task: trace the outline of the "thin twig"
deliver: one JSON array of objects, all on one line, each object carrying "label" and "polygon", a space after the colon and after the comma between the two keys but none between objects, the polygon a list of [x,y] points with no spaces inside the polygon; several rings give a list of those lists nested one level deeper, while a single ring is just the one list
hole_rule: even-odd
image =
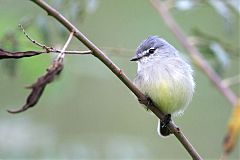
[{"label": "thin twig", "polygon": [[[88,50],[86,51],[66,51],[63,53],[68,54],[80,54],[85,55],[92,54],[92,51]],[[55,52],[60,53],[60,51],[59,50],[55,50]]]},{"label": "thin twig", "polygon": [[168,7],[165,3],[166,2],[161,2],[158,0],[150,0],[150,1],[153,6],[158,12],[167,26],[176,37],[182,45],[187,51],[188,52],[195,63],[203,71],[216,87],[224,96],[230,103],[233,106],[235,106],[237,102],[237,97],[232,90],[225,85],[222,81],[218,74],[214,71],[208,63],[202,56],[202,54],[197,50],[198,49],[189,43],[189,42],[186,35],[175,21],[174,19],[169,12]]},{"label": "thin twig", "polygon": [[51,48],[49,47],[48,47],[30,38],[30,37],[25,31],[22,25],[20,24],[18,25],[19,27],[27,38],[28,39],[35,44],[40,47],[44,49],[48,49],[47,50]]},{"label": "thin twig", "polygon": [[[63,25],[71,32],[73,31],[75,32],[74,36],[80,40],[85,46],[91,50],[93,55],[95,56],[107,66],[124,84],[138,97],[138,99],[142,100],[142,102],[147,102],[147,98],[146,97],[131,81],[123,72],[123,71],[118,68],[105,54],[105,53],[96,46],[89,40],[88,40],[86,36],[82,33],[72,24],[62,15],[56,10],[42,0],[34,0],[32,1],[48,13],[48,15],[52,16],[53,17]],[[172,122],[168,125],[170,127],[169,128],[174,134],[182,144],[192,157],[194,159],[199,160],[203,159],[200,156],[188,140],[176,125]],[[146,103],[145,105],[149,106],[148,107],[158,118],[163,119],[164,116],[162,112],[156,106],[152,105],[150,106]]]},{"label": "thin twig", "polygon": [[227,86],[235,85],[240,83],[240,75],[235,75],[237,76],[230,77],[223,80],[222,79],[222,83],[223,83]]},{"label": "thin twig", "polygon": [[[30,41],[34,44],[35,44],[45,50],[46,50],[46,53],[51,53],[49,52],[56,53],[61,53],[61,50],[55,49],[57,48],[50,47],[40,43],[29,36],[21,24],[17,25],[20,27],[22,31],[29,41]],[[92,54],[92,51],[88,50],[89,51],[64,51],[64,54],[81,54],[85,55],[88,54]]]},{"label": "thin twig", "polygon": [[[24,34],[27,38],[29,40],[34,44],[35,44],[40,47],[46,50],[46,53],[52,52],[56,53],[60,53],[62,51],[55,48],[44,45],[30,37],[21,24],[20,24],[18,25],[23,32]],[[131,53],[135,50],[122,48],[106,47],[102,47],[102,50],[105,50],[117,53],[120,53],[127,52]],[[92,51],[88,50],[89,51],[66,51],[63,53],[68,54],[92,54]]]},{"label": "thin twig", "polygon": [[57,59],[57,61],[62,62],[64,58],[65,54],[66,53],[64,53],[69,44],[73,37],[74,32],[71,32],[68,39],[65,44],[58,56]]}]

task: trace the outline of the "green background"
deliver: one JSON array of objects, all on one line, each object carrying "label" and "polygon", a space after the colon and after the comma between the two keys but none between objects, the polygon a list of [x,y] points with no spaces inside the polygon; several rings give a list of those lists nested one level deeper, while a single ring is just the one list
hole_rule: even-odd
[{"label": "green background", "polygon": [[[157,118],[145,111],[131,92],[98,59],[90,55],[79,56],[69,55],[65,57],[64,71],[58,79],[47,87],[38,104],[33,108],[23,113],[14,115],[7,113],[5,109],[14,109],[24,104],[29,91],[23,88],[34,82],[40,75],[44,74],[46,69],[52,61],[52,56],[46,55],[42,55],[17,61],[16,76],[10,78],[2,66],[0,69],[0,158],[21,159],[191,159],[183,147],[175,137],[162,138],[158,136],[156,130]],[[105,50],[111,59],[123,70],[126,75],[133,79],[136,73],[136,64],[128,61],[134,55],[135,49],[141,41],[150,35],[159,35],[171,43],[179,50],[184,52],[184,50],[167,28],[157,13],[152,7],[148,1],[142,0],[121,1],[101,0],[96,11],[91,14],[86,14],[83,20],[73,22],[91,41],[101,48],[111,47],[127,49],[131,52],[115,53],[110,50]],[[219,159],[223,151],[223,140],[227,130],[228,119],[231,114],[232,107],[224,97],[216,89],[208,79],[197,67],[193,65],[195,71],[196,91],[192,102],[183,116],[175,119],[176,123],[182,130],[199,153],[205,159]],[[232,43],[239,44],[238,37],[240,36],[238,23],[233,26],[235,32],[230,35],[224,33],[224,21],[209,5],[202,5],[188,11],[181,11],[173,10],[172,13],[176,20],[187,34],[191,36],[191,29],[195,27],[201,28],[205,32],[218,37]],[[37,6],[29,1],[0,0],[0,38],[8,31],[16,31],[17,35],[21,40],[20,50],[36,49],[36,47],[28,41],[17,27],[23,18],[28,16],[37,17],[40,13],[50,23],[53,31],[58,23]],[[239,74],[239,57],[231,60],[231,65],[223,72],[223,78]],[[27,31],[33,38],[43,43],[40,32],[36,28],[37,24],[33,24]],[[85,49],[81,43],[75,39],[68,49],[81,50]],[[61,47],[66,40],[56,35],[52,44]],[[238,145],[228,159],[240,159],[240,151]],[[239,95],[239,86],[235,85],[233,90]]]}]

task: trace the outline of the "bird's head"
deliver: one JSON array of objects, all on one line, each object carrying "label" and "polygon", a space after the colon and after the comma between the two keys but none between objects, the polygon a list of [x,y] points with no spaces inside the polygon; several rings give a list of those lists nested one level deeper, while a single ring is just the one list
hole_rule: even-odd
[{"label": "bird's head", "polygon": [[176,55],[176,49],[166,41],[164,39],[160,38],[157,36],[150,36],[139,45],[136,51],[135,56],[130,59],[130,61],[146,61],[157,58],[165,57],[169,57],[173,55]]}]

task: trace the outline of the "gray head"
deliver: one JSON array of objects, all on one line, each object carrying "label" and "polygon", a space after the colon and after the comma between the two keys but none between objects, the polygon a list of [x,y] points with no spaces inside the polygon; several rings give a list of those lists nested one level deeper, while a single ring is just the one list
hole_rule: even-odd
[{"label": "gray head", "polygon": [[157,36],[150,36],[139,45],[136,51],[136,52],[135,56],[129,61],[138,61],[144,58],[147,59],[145,58],[151,59],[155,57],[168,57],[174,55],[176,55],[176,49],[166,41],[164,39],[160,38]]}]

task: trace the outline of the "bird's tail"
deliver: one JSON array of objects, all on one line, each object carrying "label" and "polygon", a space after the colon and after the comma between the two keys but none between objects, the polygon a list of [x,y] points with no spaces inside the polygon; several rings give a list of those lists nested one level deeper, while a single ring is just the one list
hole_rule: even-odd
[{"label": "bird's tail", "polygon": [[159,119],[158,118],[158,122],[157,131],[159,136],[164,136],[165,137],[171,134],[171,132],[168,128],[166,124],[164,123]]}]

